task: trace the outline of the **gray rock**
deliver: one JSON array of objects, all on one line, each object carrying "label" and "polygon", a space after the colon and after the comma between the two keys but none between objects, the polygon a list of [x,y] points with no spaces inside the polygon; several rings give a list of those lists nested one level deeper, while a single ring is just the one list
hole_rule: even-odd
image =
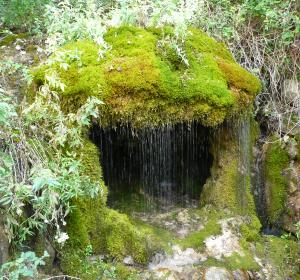
[{"label": "gray rock", "polygon": [[188,224],[189,222],[190,217],[189,216],[188,211],[189,210],[185,209],[181,211],[180,211],[177,216],[177,221],[181,224]]},{"label": "gray rock", "polygon": [[210,267],[204,272],[203,279],[201,280],[234,280],[233,276],[229,271],[224,268],[214,267]]},{"label": "gray rock", "polygon": [[233,276],[234,280],[249,280],[249,276],[247,272],[239,269],[240,270],[237,270],[233,271]]}]

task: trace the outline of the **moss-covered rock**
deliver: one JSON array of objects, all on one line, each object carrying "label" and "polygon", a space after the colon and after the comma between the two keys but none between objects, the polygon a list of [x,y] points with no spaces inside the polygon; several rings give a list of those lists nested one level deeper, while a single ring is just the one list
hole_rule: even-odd
[{"label": "moss-covered rock", "polygon": [[28,37],[28,35],[24,33],[16,34],[3,34],[5,36],[1,36],[2,34],[2,33],[0,30],[0,47],[3,46],[9,45],[16,41],[18,39],[23,39]]},{"label": "moss-covered rock", "polygon": [[[85,40],[69,43],[51,56],[48,60],[33,71],[35,86],[39,86],[52,76],[56,76],[65,85],[64,90],[60,86],[51,85],[59,94],[62,107],[66,112],[75,112],[91,95],[104,101],[98,122],[102,126],[130,123],[134,127],[154,126],[195,120],[206,126],[217,126],[236,114],[242,115],[262,86],[257,79],[236,63],[225,45],[214,40],[200,30],[190,29],[185,41],[175,44],[171,28],[157,29],[146,29],[125,26],[109,29],[104,38],[109,46],[103,57],[99,56],[99,46],[91,41]],[[75,208],[68,218],[67,229],[69,236],[61,255],[61,266],[63,271],[71,275],[79,275],[76,270],[80,264],[80,255],[91,245],[95,254],[104,254],[120,261],[129,254],[136,262],[145,263],[148,257],[147,244],[144,231],[139,231],[126,216],[106,207],[106,197],[107,191],[102,180],[101,169],[99,162],[99,150],[91,143],[87,141],[78,154],[84,166],[83,172],[100,185],[103,194],[95,198],[81,198],[74,201]],[[230,135],[234,130],[226,129],[217,133],[219,141],[212,139],[215,159],[211,179],[206,185],[201,201],[202,204],[210,203],[220,208],[227,208],[236,213],[240,213],[247,209],[247,214],[254,214],[254,204],[250,192],[250,175],[246,175],[245,189],[240,186],[241,172],[237,172],[239,165],[238,140]],[[199,232],[186,240],[187,244],[202,241],[207,232]],[[220,229],[211,222],[208,228],[209,233]],[[247,199],[242,206],[239,193]]]},{"label": "moss-covered rock", "polygon": [[[197,120],[208,126],[214,126],[223,122],[225,118],[242,111],[248,106],[260,89],[260,81],[237,64],[230,53],[224,45],[207,36],[204,32],[194,29],[189,30],[186,41],[178,45],[188,60],[189,66],[185,65],[175,50],[174,43],[169,29],[145,29],[124,26],[119,28],[111,28],[104,37],[110,47],[103,58],[99,58],[99,47],[90,41],[79,41],[65,45],[59,52],[53,54],[45,65],[41,66],[34,71],[35,82],[38,86],[44,83],[46,75],[56,72],[65,86],[65,90],[60,92],[64,109],[69,111],[75,109],[83,103],[88,96],[96,96],[105,102],[100,121],[102,125],[124,122],[130,122],[136,126],[149,126],[186,121]],[[68,63],[67,67],[62,67],[62,53],[64,51],[63,60]]]},{"label": "moss-covered rock", "polygon": [[287,195],[287,191],[288,183],[286,170],[289,165],[289,157],[286,151],[280,142],[271,142],[265,146],[265,166],[264,170],[265,174],[266,194],[267,213],[270,223],[274,224],[279,223],[285,210],[285,206]]},{"label": "moss-covered rock", "polygon": [[211,177],[207,180],[200,197],[200,205],[212,204],[219,209],[228,209],[234,213],[239,214],[252,215],[256,216],[255,206],[253,197],[251,193],[251,163],[253,159],[252,152],[252,148],[257,137],[257,127],[254,121],[250,119],[246,115],[245,119],[239,120],[233,120],[225,125],[215,130],[211,139],[211,153],[214,159],[211,171]]},{"label": "moss-covered rock", "polygon": [[[100,194],[94,198],[79,198],[75,201],[73,201],[74,209],[68,217],[66,229],[69,237],[60,254],[61,268],[64,272],[73,275],[84,275],[82,271],[77,269],[80,264],[81,256],[89,245],[95,254],[104,254],[117,260],[121,260],[128,255],[132,256],[137,263],[144,263],[148,258],[145,238],[144,234],[140,233],[130,221],[127,216],[119,213],[106,207],[106,200],[107,190],[102,180],[102,172],[99,160],[99,152],[96,146],[87,139],[82,148],[78,151],[82,164],[84,168],[83,173],[89,176],[93,182],[98,182],[101,189]],[[95,278],[86,278],[89,279],[97,279]]]}]

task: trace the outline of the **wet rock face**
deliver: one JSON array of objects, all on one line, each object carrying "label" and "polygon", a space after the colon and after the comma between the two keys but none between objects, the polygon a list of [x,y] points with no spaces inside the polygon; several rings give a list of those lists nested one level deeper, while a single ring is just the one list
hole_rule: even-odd
[{"label": "wet rock face", "polygon": [[[296,233],[296,228],[295,224],[300,220],[300,168],[299,145],[297,138],[290,135],[285,138],[281,143],[277,142],[267,144],[268,148],[264,152],[266,156],[265,163],[266,181],[266,205],[268,209],[268,216],[272,224],[276,224],[281,223],[284,230]],[[268,153],[273,150],[273,154]]]}]

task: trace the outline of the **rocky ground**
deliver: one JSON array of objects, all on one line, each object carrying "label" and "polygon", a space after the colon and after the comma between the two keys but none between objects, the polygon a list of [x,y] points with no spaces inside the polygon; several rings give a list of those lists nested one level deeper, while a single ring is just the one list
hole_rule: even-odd
[{"label": "rocky ground", "polygon": [[[270,256],[265,255],[257,250],[258,244],[254,242],[247,243],[245,248],[244,240],[240,229],[243,224],[247,223],[247,217],[237,216],[217,219],[211,215],[209,208],[205,217],[204,213],[194,208],[179,208],[175,207],[164,213],[132,213],[133,218],[155,227],[162,228],[170,233],[169,250],[163,250],[155,254],[146,268],[142,270],[139,279],[192,280],[192,279],[215,280],[248,280],[252,279],[259,280],[288,279],[293,279],[278,274],[278,268]],[[191,236],[203,232],[204,236],[198,236],[199,239],[203,239],[202,245],[196,245],[189,241]],[[209,221],[214,220],[216,228],[215,233],[211,235],[209,231],[205,232],[210,225]],[[130,267],[136,266],[129,255],[123,262]],[[234,263],[230,263],[229,259],[235,259]],[[251,266],[257,267],[251,270]],[[249,264],[244,264],[248,261],[249,257]],[[230,216],[228,212],[225,216]],[[265,245],[269,242],[265,240]],[[239,268],[239,260],[241,264]],[[194,245],[190,247],[187,245]]]}]

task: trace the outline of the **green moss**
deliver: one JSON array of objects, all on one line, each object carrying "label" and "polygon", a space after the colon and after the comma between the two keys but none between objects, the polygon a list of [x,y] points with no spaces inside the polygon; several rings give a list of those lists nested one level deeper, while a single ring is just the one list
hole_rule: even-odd
[{"label": "green moss", "polygon": [[78,156],[81,163],[83,167],[83,171],[82,172],[86,175],[94,182],[98,182],[100,185],[102,189],[103,204],[105,204],[106,200],[106,194],[107,192],[106,187],[102,178],[102,169],[100,165],[100,153],[97,147],[91,141],[87,140],[85,140],[82,147],[78,150],[77,151]]},{"label": "green moss", "polygon": [[67,247],[74,248],[83,249],[89,244],[97,242],[97,238],[92,238],[97,236],[97,230],[105,207],[107,190],[102,179],[102,171],[99,162],[99,153],[97,148],[94,144],[87,140],[86,140],[83,146],[77,151],[83,167],[82,173],[88,176],[94,182],[99,184],[99,195],[94,198],[79,198],[73,201],[75,208],[70,214],[67,221],[67,230],[70,238],[67,243]]},{"label": "green moss", "polygon": [[[78,41],[64,46],[61,51],[76,51],[81,53],[81,61],[68,61],[70,65],[66,71],[61,68],[58,62],[42,66],[34,71],[35,81],[37,85],[44,83],[46,73],[56,71],[59,75],[60,79],[66,86],[65,91],[61,93],[63,107],[67,110],[71,111],[77,108],[85,101],[88,96],[95,96],[105,101],[101,118],[102,125],[120,122],[130,122],[136,126],[149,126],[186,121],[195,119],[209,126],[214,126],[223,122],[225,118],[240,111],[242,106],[246,107],[260,88],[260,84],[257,79],[235,63],[230,53],[223,44],[217,42],[199,30],[191,29],[185,43],[182,47],[189,62],[189,67],[184,66],[169,41],[169,29],[143,29],[135,27],[124,26],[117,28],[111,28],[104,37],[111,48],[105,54],[105,58],[99,59],[98,53],[99,47],[90,41]],[[56,53],[50,59],[55,60]],[[235,79],[231,76],[240,75]],[[220,67],[221,63],[227,67]]]},{"label": "green moss", "polygon": [[248,223],[243,223],[240,227],[240,231],[242,235],[242,237],[245,242],[246,245],[248,241],[249,242],[254,242],[259,240],[260,238],[260,234],[261,224],[257,216],[254,215],[250,217],[250,222]]},{"label": "green moss", "polygon": [[72,213],[67,222],[67,231],[70,238],[67,242],[67,249],[72,248],[82,249],[91,244],[96,254],[106,254],[117,259],[122,260],[125,256],[130,255],[138,262],[142,263],[147,260],[147,249],[144,235],[137,230],[129,220],[127,216],[119,213],[111,209],[107,209],[101,205],[93,204],[94,201],[88,200],[80,200],[75,203],[76,208]]},{"label": "green moss", "polygon": [[220,260],[219,260],[212,258],[207,258],[209,259],[202,264],[205,266],[211,266],[224,267],[229,270],[235,270],[239,269],[246,270],[251,270],[256,271],[260,269],[260,268],[258,264],[254,259],[254,255],[253,254],[249,249],[249,243],[245,243],[241,242],[242,247],[241,254],[240,254],[236,252],[232,253],[229,257],[224,257]]},{"label": "green moss", "polygon": [[237,209],[236,200],[236,191],[237,169],[237,163],[236,144],[230,136],[232,132],[231,129],[225,127],[216,130],[214,136],[211,140],[211,153],[214,159],[212,168],[211,169],[211,176],[206,182],[203,188],[200,199],[200,205],[205,206],[206,204],[210,204],[221,209],[227,208],[232,209]]},{"label": "green moss", "polygon": [[287,153],[278,141],[274,143],[270,143],[267,147],[265,158],[265,172],[266,184],[268,193],[267,202],[267,211],[270,223],[274,223],[278,222],[285,209],[285,205],[287,186],[287,179],[284,175],[284,171],[288,166],[289,162],[289,158]]},{"label": "green moss", "polygon": [[[94,198],[79,198],[72,202],[75,207],[68,217],[67,222],[67,231],[69,238],[62,250],[61,259],[61,268],[66,273],[72,273],[74,269],[77,271],[78,259],[87,246],[92,246],[93,250],[95,254],[105,254],[110,257],[121,260],[127,255],[131,255],[136,262],[143,263],[148,259],[145,236],[139,232],[129,220],[127,216],[107,208],[105,204],[107,191],[102,180],[102,171],[99,162],[99,152],[96,146],[89,141],[85,141],[83,147],[77,151],[84,168],[82,172],[90,177],[91,181],[98,182],[101,189],[100,195]],[[86,278],[90,280],[95,278]]]},{"label": "green moss", "polygon": [[[241,208],[237,197],[238,165],[238,159],[236,154],[229,149],[227,150],[218,150],[222,155],[221,162],[218,162],[218,158],[214,161],[214,165],[212,169],[212,177],[208,179],[201,194],[200,201],[200,205],[203,206],[207,204],[211,204],[220,209],[228,208],[232,211],[237,212],[241,212],[240,208]],[[231,148],[236,149],[236,145],[232,145]],[[220,168],[219,163],[223,166]]]},{"label": "green moss", "polygon": [[[88,199],[90,200],[81,200],[76,202],[75,209],[71,214],[67,222],[67,231],[70,238],[69,239],[63,249],[61,258],[63,264],[69,261],[64,259],[67,255],[71,256],[78,251],[82,251],[91,244],[95,254],[105,254],[118,260],[122,260],[124,257],[129,255],[133,257],[136,262],[143,263],[148,259],[148,254],[145,237],[129,220],[127,216],[110,209],[105,208],[101,203],[95,205],[95,201]],[[61,266],[64,272],[69,273],[68,266]]]},{"label": "green moss", "polygon": [[129,255],[133,257],[135,261],[141,263],[145,263],[148,257],[147,252],[145,236],[140,232],[134,226],[126,215],[118,213],[117,211],[111,209],[107,209],[103,216],[103,223],[98,233],[101,237],[101,241],[99,244],[101,251],[106,253],[120,260]]},{"label": "green moss", "polygon": [[237,253],[233,253],[231,256],[224,258],[225,263],[227,268],[233,270],[239,269],[250,270],[255,270],[253,271],[259,270],[260,267],[259,266],[255,261],[252,255],[252,254],[247,251],[243,251],[244,255],[242,256]]}]

